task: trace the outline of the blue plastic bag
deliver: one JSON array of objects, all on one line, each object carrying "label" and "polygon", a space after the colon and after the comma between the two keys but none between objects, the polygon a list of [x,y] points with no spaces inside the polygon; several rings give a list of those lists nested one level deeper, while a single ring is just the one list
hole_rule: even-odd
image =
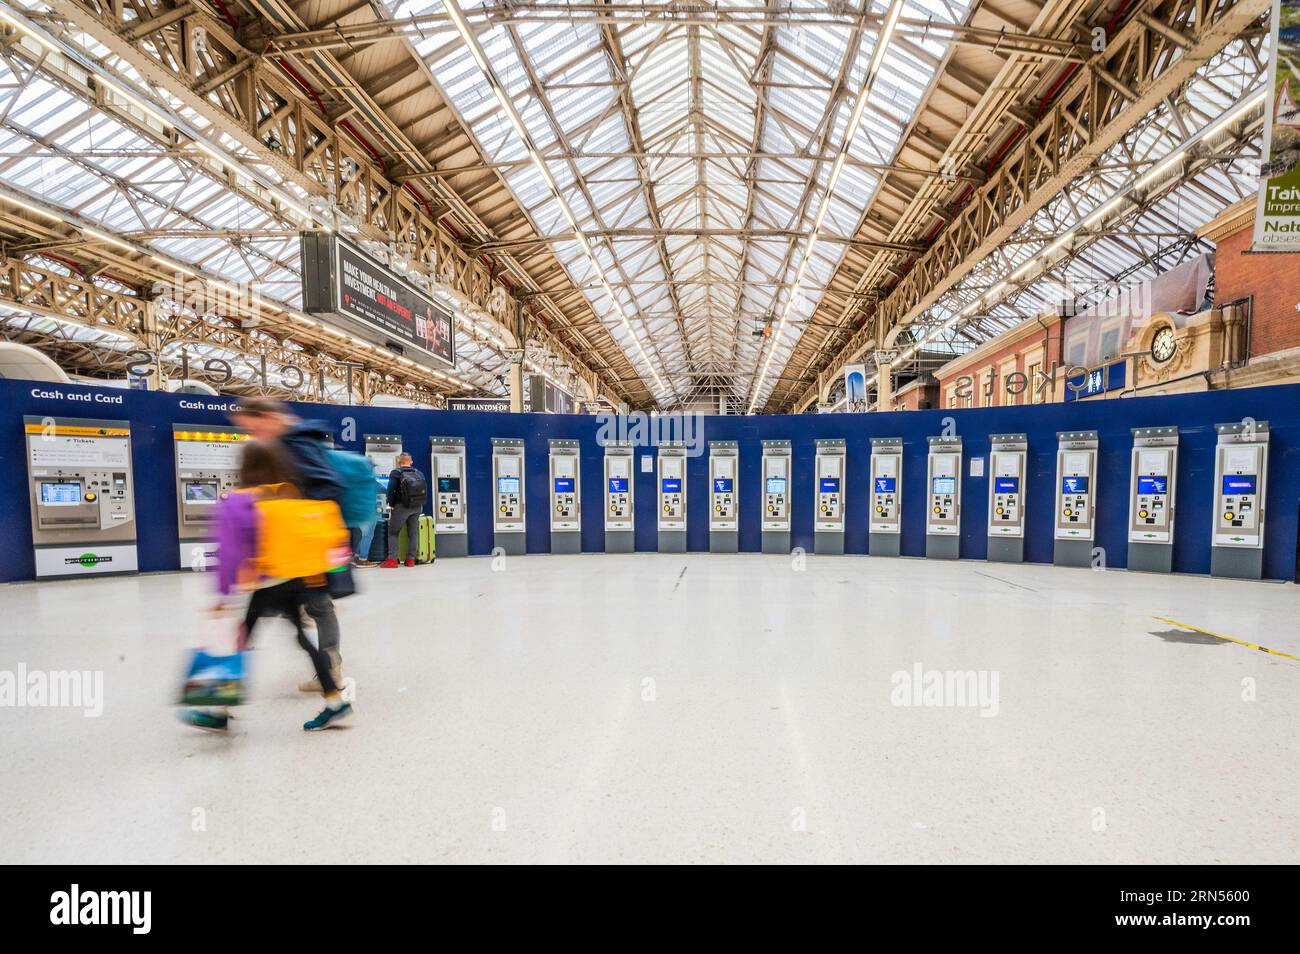
[{"label": "blue plastic bag", "polygon": [[218,655],[197,649],[192,651],[180,695],[179,704],[195,706],[236,706],[244,703],[247,651]]}]

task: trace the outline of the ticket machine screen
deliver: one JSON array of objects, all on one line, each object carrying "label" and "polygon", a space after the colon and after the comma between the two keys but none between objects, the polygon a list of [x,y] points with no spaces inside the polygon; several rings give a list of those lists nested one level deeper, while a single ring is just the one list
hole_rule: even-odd
[{"label": "ticket machine screen", "polygon": [[681,483],[680,479],[664,479],[662,482],[662,492],[666,494],[681,493]]},{"label": "ticket machine screen", "polygon": [[821,478],[820,483],[820,493],[838,493],[839,489],[840,483],[838,478]]},{"label": "ticket machine screen", "polygon": [[950,495],[956,493],[956,479],[953,477],[937,477],[932,480],[933,489],[931,493],[946,495]]},{"label": "ticket machine screen", "polygon": [[786,481],[784,477],[771,477],[767,478],[766,491],[767,494],[784,494]]},{"label": "ticket machine screen", "polygon": [[554,493],[574,493],[574,478],[555,478],[554,483]]},{"label": "ticket machine screen", "polygon": [[1167,493],[1167,476],[1138,476],[1138,494],[1143,495],[1163,494]]},{"label": "ticket machine screen", "polygon": [[79,505],[82,501],[82,488],[79,482],[44,482],[40,483],[40,498],[42,504],[54,506],[69,505]]},{"label": "ticket machine screen", "polygon": [[498,477],[498,493],[503,494],[518,494],[520,489],[520,482],[518,477]]},{"label": "ticket machine screen", "polygon": [[732,487],[733,481],[729,478],[714,478],[714,482],[713,493],[719,493],[728,494],[732,492]]},{"label": "ticket machine screen", "polygon": [[1062,494],[1068,495],[1073,494],[1084,494],[1088,493],[1089,478],[1085,476],[1062,477]]},{"label": "ticket machine screen", "polygon": [[437,483],[437,488],[439,493],[459,493],[460,489],[460,479],[457,477],[449,477],[439,476]]},{"label": "ticket machine screen", "polygon": [[218,496],[218,486],[216,481],[190,481],[185,484],[185,500],[190,503],[215,503]]},{"label": "ticket machine screen", "polygon": [[994,492],[998,494],[1011,494],[1018,493],[1019,478],[1011,477],[997,477],[995,480]]},{"label": "ticket machine screen", "polygon": [[608,493],[626,493],[628,489],[628,482],[627,478],[617,477],[613,477],[608,479]]},{"label": "ticket machine screen", "polygon": [[1225,475],[1222,480],[1223,484],[1222,494],[1229,495],[1256,494],[1256,475]]},{"label": "ticket machine screen", "polygon": [[875,480],[875,493],[880,494],[892,494],[896,492],[896,478],[892,477],[877,477]]}]

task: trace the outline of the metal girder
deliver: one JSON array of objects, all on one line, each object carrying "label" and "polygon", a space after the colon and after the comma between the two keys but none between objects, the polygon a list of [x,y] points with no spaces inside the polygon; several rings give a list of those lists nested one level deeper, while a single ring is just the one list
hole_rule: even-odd
[{"label": "metal girder", "polygon": [[[455,194],[425,195],[411,185],[394,182],[379,166],[382,158],[364,146],[348,116],[335,119],[324,115],[319,99],[290,79],[277,58],[267,59],[246,48],[225,23],[199,8],[169,8],[154,0],[140,0],[131,4],[107,0],[47,0],[57,16],[81,29],[136,71],[148,83],[180,101],[217,132],[234,140],[251,168],[264,170],[313,198],[313,208],[338,217],[361,238],[401,251],[414,266],[470,303],[487,312],[504,267],[465,251],[460,240],[439,219],[434,207]],[[577,372],[610,382],[610,389],[625,397],[626,389],[614,386],[608,364],[594,352],[583,360],[561,344]],[[140,18],[125,16],[142,8],[154,14]],[[196,44],[195,29],[202,27],[203,40]],[[554,336],[544,324],[536,333]],[[587,364],[596,357],[599,371]]]},{"label": "metal girder", "polygon": [[[1033,129],[1009,150],[987,184],[972,191],[926,253],[920,256],[835,357],[825,356],[813,371],[823,377],[879,343],[885,333],[907,326],[1097,159],[1147,113],[1189,79],[1214,54],[1251,27],[1269,8],[1269,0],[1175,0],[1151,5],[1147,17],[1133,17],[1108,40],[1104,49],[1073,75]],[[1120,79],[1135,95],[1127,96],[1101,77],[1102,71]],[[816,397],[812,389],[796,402],[801,405]],[[1179,41],[1170,38],[1169,30],[1177,31]]]},{"label": "metal girder", "polygon": [[[512,0],[466,10],[467,19],[476,24],[523,23],[589,23],[620,30],[634,26],[739,27],[758,29],[774,26],[801,26],[846,28],[858,20],[857,12],[789,8],[771,2],[708,7],[702,4],[583,3],[545,4]],[[1080,61],[1088,57],[1088,46],[1068,38],[1006,29],[995,30],[964,25],[940,23],[927,18],[901,17],[898,22],[898,34],[918,39],[930,38],[990,50],[1004,55],[1016,52],[1029,53],[1047,60]],[[279,51],[351,49],[396,39],[429,35],[430,28],[445,27],[449,18],[444,12],[415,15],[386,23],[337,24],[329,28],[296,32],[267,37],[265,49]],[[862,25],[878,29],[884,14],[868,14]]]}]

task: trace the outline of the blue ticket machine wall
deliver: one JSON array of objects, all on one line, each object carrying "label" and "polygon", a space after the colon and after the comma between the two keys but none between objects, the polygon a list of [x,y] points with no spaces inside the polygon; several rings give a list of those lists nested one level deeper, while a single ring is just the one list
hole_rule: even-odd
[{"label": "blue ticket machine wall", "polygon": [[928,440],[927,475],[926,556],[933,559],[958,559],[960,555],[961,483],[962,477],[962,439],[956,436],[930,436]]},{"label": "blue ticket machine wall", "polygon": [[762,444],[762,471],[763,511],[761,517],[761,548],[763,553],[790,554],[790,509],[791,442],[787,440],[764,440]]},{"label": "blue ticket machine wall", "polygon": [[869,534],[869,553],[874,556],[899,556],[901,551],[902,455],[903,447],[901,438],[876,438],[871,441],[872,446],[870,464],[872,497]]},{"label": "blue ticket machine wall", "polygon": [[467,487],[465,439],[458,437],[431,437],[431,467],[436,548],[438,558],[468,556]]},{"label": "blue ticket machine wall", "polygon": [[816,440],[814,476],[815,505],[814,514],[814,553],[839,555],[844,553],[844,520],[846,493],[845,477],[846,473],[846,442],[842,440],[823,440]]},{"label": "blue ticket machine wall", "polygon": [[494,548],[507,555],[522,555],[526,553],[526,524],[524,482],[524,443],[521,439],[492,438],[492,473]]},{"label": "blue ticket machine wall", "polygon": [[1054,564],[1061,566],[1091,567],[1095,533],[1096,489],[1096,464],[1099,434],[1095,431],[1058,432],[1058,446],[1055,489],[1056,503],[1054,526]]},{"label": "blue ticket machine wall", "polygon": [[612,442],[605,445],[604,469],[605,499],[604,521],[605,533],[605,551],[611,553],[632,553],[635,549],[633,458],[633,445],[629,443]]},{"label": "blue ticket machine wall", "polygon": [[1132,428],[1133,444],[1131,466],[1127,566],[1129,570],[1169,573],[1172,567],[1176,475],[1179,434],[1176,426]]},{"label": "blue ticket machine wall", "polygon": [[176,486],[180,569],[201,571],[216,566],[215,523],[218,504],[238,486],[243,443],[248,436],[242,429],[220,426],[173,424],[173,443],[177,482]]},{"label": "blue ticket machine wall", "polygon": [[709,441],[709,470],[710,492],[709,525],[709,551],[720,553],[738,553],[738,511],[739,491],[738,474],[739,454],[737,441]]},{"label": "blue ticket machine wall", "polygon": [[557,554],[572,554],[581,553],[581,519],[580,446],[578,441],[566,439],[551,439],[549,445],[550,514],[551,552]]},{"label": "blue ticket machine wall", "polygon": [[137,572],[138,560],[129,421],[24,416],[36,579]]},{"label": "blue ticket machine wall", "polygon": [[1216,425],[1217,438],[1214,485],[1215,506],[1211,558],[1211,575],[1244,579],[1261,579],[1262,571],[1269,430],[1267,422],[1246,421],[1241,423]]},{"label": "blue ticket machine wall", "polygon": [[1023,563],[1027,434],[991,434],[987,560],[995,562]]},{"label": "blue ticket machine wall", "polygon": [[687,546],[687,521],[686,446],[678,443],[666,443],[659,446],[657,462],[658,514],[658,552],[685,553]]}]

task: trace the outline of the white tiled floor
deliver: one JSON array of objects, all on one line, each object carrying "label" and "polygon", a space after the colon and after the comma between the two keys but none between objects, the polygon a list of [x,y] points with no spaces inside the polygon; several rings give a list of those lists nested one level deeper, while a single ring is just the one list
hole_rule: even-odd
[{"label": "white tiled floor", "polygon": [[[485,559],[445,560],[433,567],[365,572],[366,593],[340,604],[347,669],[357,681],[357,717],[347,728],[313,735],[299,729],[317,701],[292,689],[307,665],[282,623],[265,629],[255,655],[255,695],[226,738],[197,733],[175,721],[169,705],[183,648],[199,639],[207,579],[181,575],[0,587],[0,669],[103,669],[106,707],[98,719],[68,709],[0,708],[0,861],[509,861],[1298,862],[1300,663],[1219,641],[1166,640],[1161,615],[1300,656],[1295,586],[1025,566],[812,556],[800,571],[784,556],[652,555],[511,558],[500,573]],[[997,672],[997,715],[970,708],[893,706],[892,673],[929,669]]]}]

